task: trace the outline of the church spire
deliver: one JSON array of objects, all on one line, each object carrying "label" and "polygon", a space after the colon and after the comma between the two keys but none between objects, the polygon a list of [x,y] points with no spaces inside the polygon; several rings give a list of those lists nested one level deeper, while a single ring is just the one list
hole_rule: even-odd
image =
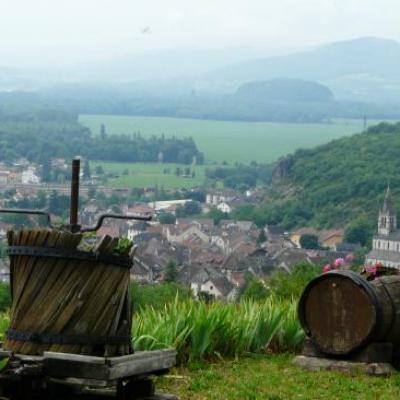
[{"label": "church spire", "polygon": [[385,196],[382,209],[379,213],[378,224],[378,234],[386,236],[390,235],[393,232],[397,230],[397,217],[392,198],[391,193],[390,186],[388,185]]},{"label": "church spire", "polygon": [[395,215],[395,212],[391,194],[390,186],[389,183],[386,192],[382,210],[382,213],[390,214],[391,215]]}]

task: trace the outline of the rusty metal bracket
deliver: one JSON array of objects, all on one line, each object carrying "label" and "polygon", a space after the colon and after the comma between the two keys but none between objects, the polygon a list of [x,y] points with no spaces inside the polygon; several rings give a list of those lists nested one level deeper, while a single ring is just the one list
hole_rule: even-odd
[{"label": "rusty metal bracket", "polygon": [[80,230],[82,233],[87,232],[93,232],[98,230],[102,225],[105,219],[109,218],[112,219],[132,220],[145,221],[151,221],[152,217],[151,216],[133,215],[108,214],[101,214],[95,226],[83,228]]}]

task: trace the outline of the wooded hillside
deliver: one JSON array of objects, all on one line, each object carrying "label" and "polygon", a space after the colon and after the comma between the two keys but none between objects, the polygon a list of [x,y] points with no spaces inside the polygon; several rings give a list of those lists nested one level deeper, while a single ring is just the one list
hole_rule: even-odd
[{"label": "wooded hillside", "polygon": [[274,172],[272,193],[270,199],[255,210],[259,220],[270,223],[279,223],[288,228],[303,225],[312,225],[324,227],[347,224],[358,216],[365,215],[373,222],[382,203],[385,190],[389,182],[394,194],[394,198],[400,211],[400,123],[393,124],[383,123],[369,129],[364,133],[336,140],[310,150],[300,150],[280,161]]}]

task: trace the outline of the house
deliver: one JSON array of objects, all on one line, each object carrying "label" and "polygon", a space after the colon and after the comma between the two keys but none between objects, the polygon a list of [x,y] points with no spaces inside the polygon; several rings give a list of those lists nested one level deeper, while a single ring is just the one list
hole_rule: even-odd
[{"label": "house", "polygon": [[198,298],[201,296],[201,293],[205,293],[212,297],[216,299],[224,299],[228,301],[234,301],[237,297],[238,293],[238,289],[228,280],[226,276],[211,267],[206,267],[193,277],[191,281],[190,286],[192,290],[195,297]]},{"label": "house", "polygon": [[232,212],[232,207],[226,202],[221,202],[215,207],[219,210],[224,213],[226,213],[228,214]]},{"label": "house", "polygon": [[214,220],[212,219],[198,219],[198,220],[187,218],[177,218],[176,221],[176,225],[180,227],[186,226],[195,225],[204,232],[208,233],[212,232],[215,227]]},{"label": "house", "polygon": [[204,243],[209,243],[211,239],[207,234],[203,232],[199,226],[195,224],[187,226],[185,224],[184,226],[178,225],[165,225],[163,229],[163,234],[169,242],[174,243],[178,243],[182,244],[187,241],[196,237],[200,239]]},{"label": "house", "polygon": [[324,230],[319,233],[319,242],[322,247],[331,249],[332,250],[337,250],[337,247],[343,242],[344,236],[344,230],[342,229],[336,229],[334,230]]},{"label": "house", "polygon": [[0,170],[0,184],[7,184],[9,181],[10,171],[4,170]]},{"label": "house", "polygon": [[130,215],[153,216],[154,212],[154,209],[150,206],[146,204],[138,204],[136,205],[127,209],[127,214]]},{"label": "house", "polygon": [[135,237],[141,233],[142,232],[146,231],[149,226],[149,224],[143,221],[130,221],[128,222],[127,223],[128,227],[127,236],[128,239],[133,241]]},{"label": "house", "polygon": [[175,212],[178,207],[181,206],[185,205],[187,202],[191,202],[193,200],[189,199],[185,199],[183,200],[175,200],[161,201],[157,201],[149,203],[149,206],[156,212]]},{"label": "house", "polygon": [[285,232],[283,228],[277,225],[266,225],[264,229],[264,232],[266,237],[268,241],[275,242],[279,242],[283,241],[285,236]]},{"label": "house", "polygon": [[155,234],[146,232],[142,232],[135,237],[135,243],[137,247],[135,254],[135,261],[146,268],[146,266],[151,269],[153,275],[152,278],[155,281],[161,279],[163,273],[169,261],[173,261],[178,267],[188,262],[188,252],[187,248],[178,244],[170,244],[165,238],[159,234]]},{"label": "house", "polygon": [[32,167],[28,167],[26,170],[22,171],[21,178],[21,183],[24,184],[39,184],[40,182],[40,178],[36,173],[35,169]]},{"label": "house", "polygon": [[384,266],[400,269],[400,231],[397,225],[397,214],[392,200],[390,188],[388,187],[385,197],[382,209],[379,212],[377,234],[373,237],[372,246],[372,250],[366,255],[366,264],[371,265],[376,263],[380,263]]},{"label": "house", "polygon": [[147,265],[147,264],[144,259],[138,258],[139,257],[134,257],[134,262],[132,267],[130,271],[130,279],[133,281],[141,283],[149,283],[153,282],[153,272],[151,266]]},{"label": "house", "polygon": [[228,279],[230,279],[233,273],[249,273],[255,276],[262,276],[270,274],[275,268],[274,264],[269,254],[265,249],[259,248],[248,254],[244,254],[240,252],[235,252],[231,253],[228,257],[226,257],[221,267],[221,271],[227,275]]},{"label": "house", "polygon": [[235,192],[231,191],[219,191],[215,192],[211,192],[206,194],[206,204],[214,206],[216,206],[224,202],[228,202],[234,199],[235,195]]},{"label": "house", "polygon": [[305,227],[307,228],[302,228],[290,233],[289,237],[291,242],[294,243],[297,248],[301,248],[300,240],[303,235],[314,235],[318,236],[318,230],[317,230],[313,228]]},{"label": "house", "polygon": [[289,272],[295,264],[306,263],[317,265],[322,265],[333,261],[338,258],[345,258],[348,253],[344,252],[333,251],[327,250],[314,250],[294,248],[283,248],[278,252],[271,257],[271,262],[275,268],[281,268]]},{"label": "house", "polygon": [[331,249],[331,250],[335,251],[338,245],[343,242],[344,234],[344,230],[340,229],[324,230],[320,231],[314,228],[310,227],[307,227],[296,230],[289,235],[290,241],[294,243],[296,247],[301,248],[300,240],[303,235],[313,235],[317,236],[320,246]]},{"label": "house", "polygon": [[115,238],[120,237],[120,226],[114,223],[109,223],[109,224],[101,226],[96,233],[96,234],[97,237],[101,237],[105,235],[108,235]]}]

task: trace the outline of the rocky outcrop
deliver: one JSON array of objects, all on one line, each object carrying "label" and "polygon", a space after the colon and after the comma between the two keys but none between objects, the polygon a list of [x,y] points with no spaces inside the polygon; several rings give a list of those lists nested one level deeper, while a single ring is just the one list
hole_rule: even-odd
[{"label": "rocky outcrop", "polygon": [[293,156],[287,156],[282,158],[278,161],[278,162],[272,173],[272,183],[274,184],[278,184],[283,183],[286,179],[294,162]]}]

